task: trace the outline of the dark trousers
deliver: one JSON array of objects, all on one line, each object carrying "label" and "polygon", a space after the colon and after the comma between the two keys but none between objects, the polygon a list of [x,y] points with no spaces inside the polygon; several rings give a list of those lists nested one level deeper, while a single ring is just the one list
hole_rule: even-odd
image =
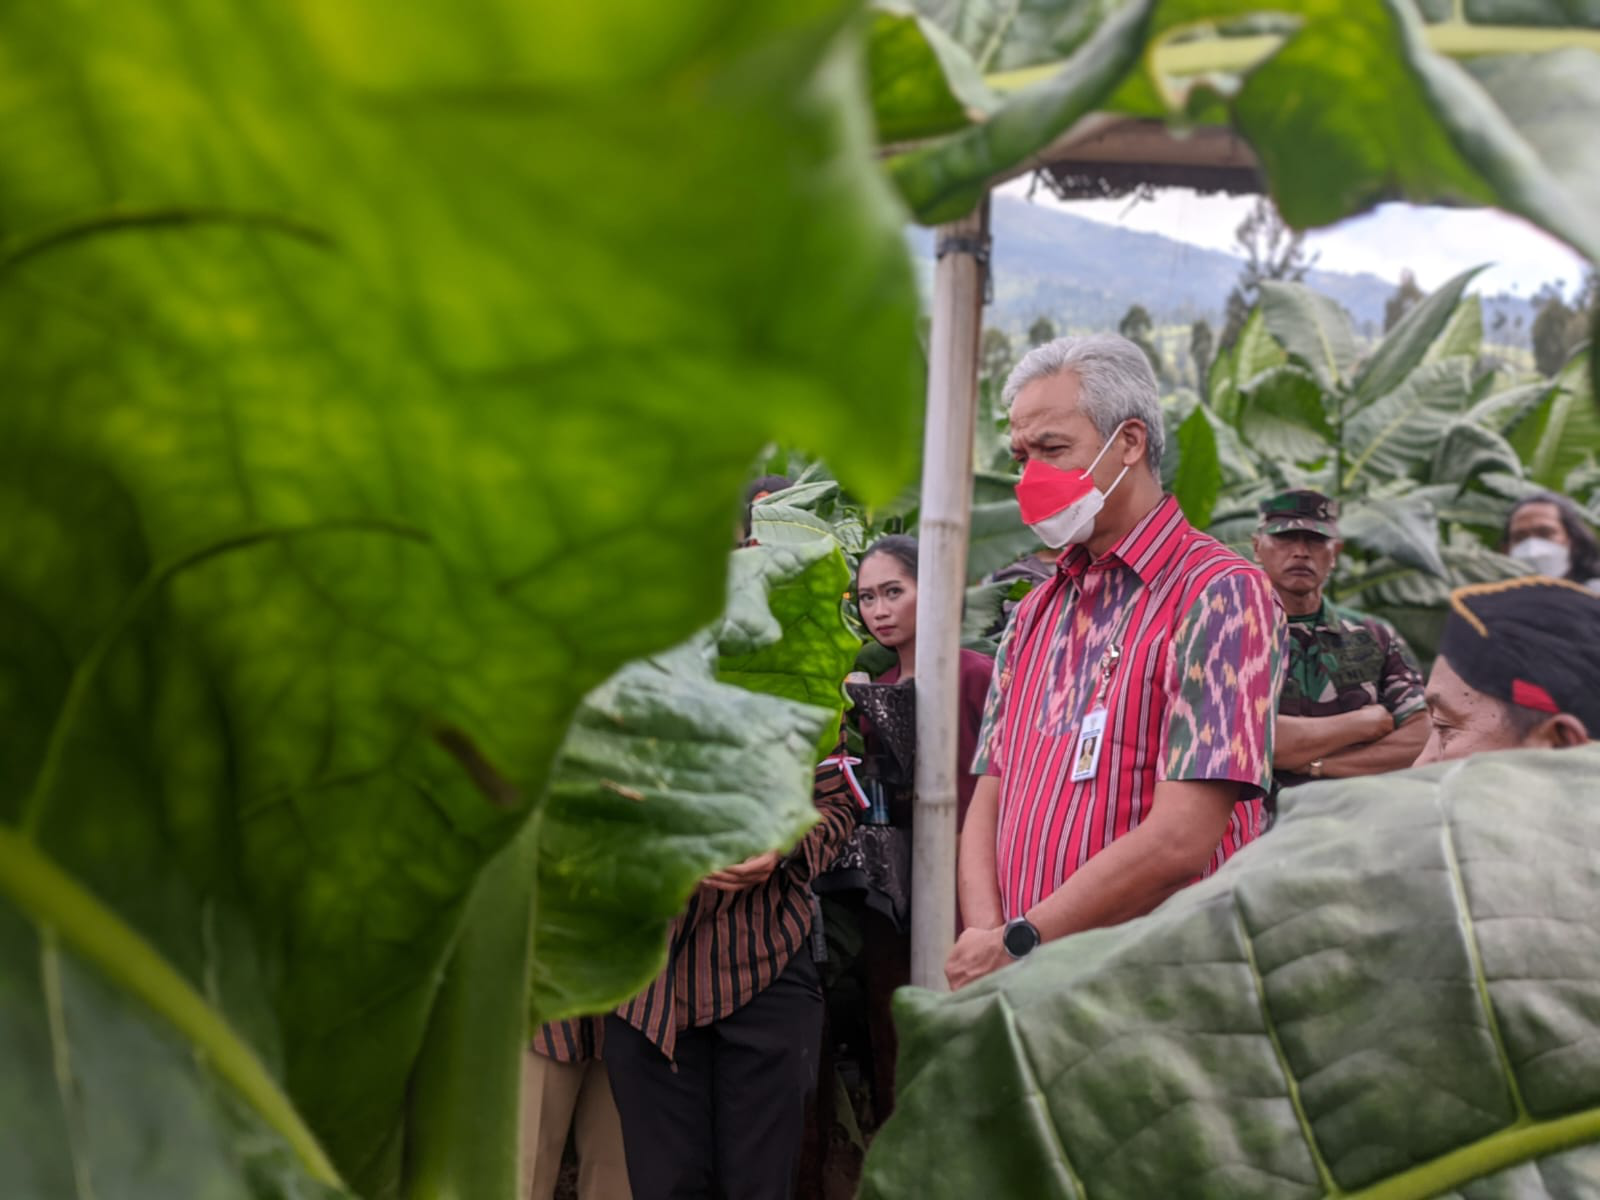
[{"label": "dark trousers", "polygon": [[603,1053],[621,1121],[628,1173],[634,1200],[789,1200],[803,1133],[805,1108],[816,1084],[823,1006],[817,967],[803,946],[769,988],[721,1021],[679,1032],[674,1063],[630,1024],[614,1016],[606,1018]]}]

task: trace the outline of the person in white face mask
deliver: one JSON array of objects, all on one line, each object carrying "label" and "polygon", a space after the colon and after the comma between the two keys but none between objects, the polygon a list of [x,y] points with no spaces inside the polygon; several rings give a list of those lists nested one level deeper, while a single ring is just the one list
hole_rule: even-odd
[{"label": "person in white face mask", "polygon": [[1600,593],[1600,546],[1577,506],[1565,496],[1544,492],[1525,497],[1513,507],[1504,532],[1502,550],[1514,559],[1524,563],[1538,574],[1579,583]]},{"label": "person in white face mask", "polygon": [[1154,374],[1141,348],[1123,337],[1061,338],[1034,349],[1015,367],[1004,387],[1015,456],[1026,465],[1016,491],[1024,519],[1047,544],[1064,548],[1052,577],[1028,594],[1013,615],[1000,648],[972,770],[980,776],[961,835],[958,869],[963,932],[946,962],[951,987],[962,986],[1030,953],[1039,943],[1148,912],[1177,889],[1212,871],[1262,830],[1262,799],[1271,783],[1273,721],[1283,674],[1284,615],[1270,582],[1257,567],[1191,526],[1159,482],[1164,429]]}]

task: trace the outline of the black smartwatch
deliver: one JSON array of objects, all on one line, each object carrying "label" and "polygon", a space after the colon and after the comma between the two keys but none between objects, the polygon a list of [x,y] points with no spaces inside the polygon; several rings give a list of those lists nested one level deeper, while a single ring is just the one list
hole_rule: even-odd
[{"label": "black smartwatch", "polygon": [[1020,959],[1026,956],[1041,943],[1042,938],[1037,928],[1024,917],[1017,917],[1007,922],[1003,927],[1002,942],[1007,953],[1014,959]]}]

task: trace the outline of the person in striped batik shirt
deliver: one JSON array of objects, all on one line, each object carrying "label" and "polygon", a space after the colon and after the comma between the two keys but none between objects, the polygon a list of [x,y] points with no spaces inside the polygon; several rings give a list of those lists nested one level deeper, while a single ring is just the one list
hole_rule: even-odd
[{"label": "person in striped batik shirt", "polygon": [[817,769],[813,799],[821,820],[789,854],[767,853],[707,877],[669,929],[667,965],[646,990],[605,1019],[603,1053],[621,1121],[632,1200],[719,1195],[747,1200],[782,1200],[791,1194],[803,1134],[806,1105],[816,1084],[823,1016],[821,983],[811,944],[815,907],[810,882],[834,861],[856,823],[858,807],[839,766],[844,744]]},{"label": "person in striped batik shirt", "polygon": [[1085,471],[1094,492],[1081,522],[1067,509],[1034,529],[1067,544],[1051,580],[1031,591],[1014,614],[999,651],[973,771],[981,775],[961,837],[958,875],[964,931],[949,955],[945,974],[956,988],[1024,956],[1042,941],[1143,915],[1186,884],[1214,870],[1262,830],[1262,799],[1271,785],[1273,726],[1282,674],[1285,616],[1268,579],[1255,565],[1190,526],[1176,500],[1162,490],[1163,423],[1154,374],[1142,349],[1122,337],[1061,338],[1032,350],[1013,370],[1004,387],[1014,453],[1048,495],[1082,493]]}]

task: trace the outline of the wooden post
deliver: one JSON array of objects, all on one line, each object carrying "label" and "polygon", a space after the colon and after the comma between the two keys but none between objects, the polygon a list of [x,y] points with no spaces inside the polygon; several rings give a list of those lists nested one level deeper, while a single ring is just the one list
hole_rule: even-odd
[{"label": "wooden post", "polygon": [[966,767],[957,763],[958,662],[973,479],[972,466],[980,328],[988,265],[988,197],[971,216],[937,229],[920,517],[917,608],[915,805],[912,830],[911,981],[914,986],[945,990],[944,964],[954,939],[956,900],[957,771]]}]

